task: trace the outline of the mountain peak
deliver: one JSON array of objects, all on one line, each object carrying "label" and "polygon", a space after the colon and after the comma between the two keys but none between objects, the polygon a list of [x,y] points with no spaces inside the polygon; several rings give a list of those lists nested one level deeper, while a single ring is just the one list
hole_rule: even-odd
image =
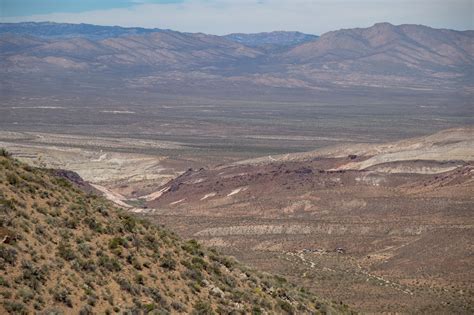
[{"label": "mountain peak", "polygon": [[377,28],[391,28],[396,27],[396,26],[388,22],[377,22],[379,23],[375,23],[372,27]]}]

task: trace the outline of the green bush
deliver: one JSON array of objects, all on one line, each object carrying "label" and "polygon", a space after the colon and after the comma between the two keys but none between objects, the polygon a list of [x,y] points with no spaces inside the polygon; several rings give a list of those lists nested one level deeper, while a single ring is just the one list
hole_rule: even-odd
[{"label": "green bush", "polygon": [[76,257],[76,255],[74,251],[69,244],[65,243],[66,242],[61,242],[58,246],[57,255],[67,261],[70,261],[75,259]]},{"label": "green bush", "polygon": [[186,309],[185,305],[177,301],[173,301],[171,304],[171,307],[175,310],[182,313],[186,311]]},{"label": "green bush", "polygon": [[5,277],[0,276],[0,286],[7,287],[9,287],[10,286],[7,280],[5,279],[3,278]]},{"label": "green bush", "polygon": [[117,272],[121,270],[121,266],[118,260],[114,258],[111,258],[107,256],[103,255],[104,256],[100,256],[98,261],[98,265],[104,268],[109,271],[113,272]]},{"label": "green bush", "polygon": [[144,276],[140,274],[136,274],[135,276],[135,280],[138,284],[143,285],[145,284],[145,278]]},{"label": "green bush", "polygon": [[10,153],[4,148],[0,148],[0,156],[4,157],[9,158],[11,157],[11,153]]},{"label": "green bush", "polygon": [[11,313],[12,314],[28,314],[28,313],[24,304],[17,302],[5,301],[3,304],[7,312]]},{"label": "green bush", "polygon": [[127,279],[121,278],[116,280],[122,290],[127,292],[134,296],[140,294],[140,289],[137,287],[131,284]]},{"label": "green bush", "polygon": [[98,233],[102,233],[103,231],[103,229],[101,223],[96,221],[94,218],[88,217],[89,218],[85,218],[83,221],[90,229]]},{"label": "green bush", "polygon": [[22,288],[18,291],[17,296],[21,298],[24,303],[27,303],[33,299],[35,294],[34,293],[30,288]]},{"label": "green bush", "polygon": [[12,173],[7,173],[6,178],[7,176],[7,182],[11,185],[17,187],[18,187],[21,181],[21,180],[16,174]]},{"label": "green bush", "polygon": [[44,284],[47,278],[47,268],[44,266],[41,268],[35,266],[29,261],[23,261],[21,266],[23,271],[21,278],[22,282],[37,292],[39,290],[41,285]]},{"label": "green bush", "polygon": [[5,199],[2,197],[0,197],[0,212],[6,213],[12,211],[16,209],[15,204],[13,200],[9,200]]},{"label": "green bush", "polygon": [[12,157],[11,153],[7,151],[8,150],[4,148],[0,148],[0,156],[7,157],[5,158],[10,158]]},{"label": "green bush", "polygon": [[193,257],[191,260],[192,265],[196,268],[199,269],[208,269],[208,263],[201,258],[199,257]]},{"label": "green bush", "polygon": [[228,287],[232,288],[236,286],[236,281],[234,277],[233,279],[233,277],[229,275],[226,275],[222,277],[223,284],[224,282]]},{"label": "green bush", "polygon": [[199,301],[194,304],[194,308],[192,314],[195,315],[211,315],[215,314],[209,302],[203,301]]},{"label": "green bush", "polygon": [[274,278],[276,279],[276,280],[279,286],[281,286],[287,283],[287,281],[284,277],[276,275],[275,276]]},{"label": "green bush", "polygon": [[78,251],[80,253],[84,256],[87,257],[91,255],[91,249],[90,245],[84,242],[82,242],[77,245]]},{"label": "green bush", "polygon": [[161,293],[157,288],[153,288],[147,287],[143,289],[145,294],[146,295],[152,298],[154,302],[159,304],[163,307],[167,307],[167,303],[165,299]]},{"label": "green bush", "polygon": [[137,270],[143,270],[142,265],[138,259],[135,255],[129,255],[126,257],[126,261],[131,265]]},{"label": "green bush", "polygon": [[170,253],[165,253],[163,256],[160,266],[167,269],[171,270],[175,270],[177,265],[175,260],[173,258]]},{"label": "green bush", "polygon": [[210,254],[209,257],[210,259],[223,265],[229,269],[231,270],[235,265],[235,260],[229,257],[214,254]]},{"label": "green bush", "polygon": [[72,186],[71,182],[64,178],[60,177],[56,177],[56,184],[61,187],[66,188],[72,188]]},{"label": "green bush", "polygon": [[0,245],[0,269],[4,269],[5,268],[5,264],[7,263],[13,266],[16,264],[17,258],[17,252],[16,250],[12,248],[8,248],[4,245]]},{"label": "green bush", "polygon": [[128,232],[134,232],[135,229],[137,224],[137,220],[133,217],[130,215],[122,215],[122,217],[121,217],[124,230]]},{"label": "green bush", "polygon": [[75,264],[73,264],[73,268],[78,271],[94,272],[96,270],[96,266],[93,260],[91,259],[85,259],[87,260],[81,259],[76,259]]},{"label": "green bush", "polygon": [[259,315],[263,314],[261,308],[257,306],[254,306],[252,309],[252,315]]},{"label": "green bush", "polygon": [[151,234],[147,234],[144,236],[145,246],[148,248],[156,252],[159,250],[159,244],[155,236]]},{"label": "green bush", "polygon": [[279,308],[285,312],[289,314],[295,314],[295,311],[293,306],[288,302],[283,300],[279,300],[278,303]]},{"label": "green bush", "polygon": [[145,312],[145,314],[149,313],[156,309],[156,305],[153,303],[149,303],[151,304],[147,304],[143,305],[143,308]]},{"label": "green bush", "polygon": [[65,218],[63,221],[64,228],[65,227],[71,229],[76,229],[79,224],[79,220],[74,218]]},{"label": "green bush", "polygon": [[207,271],[211,272],[217,276],[221,276],[222,275],[221,268],[220,270],[221,265],[219,263],[215,262],[213,262],[208,269],[210,269]]},{"label": "green bush", "polygon": [[79,315],[90,315],[94,314],[92,310],[92,307],[90,305],[86,305],[84,306],[83,306],[79,312]]},{"label": "green bush", "polygon": [[68,290],[64,288],[56,288],[54,294],[53,292],[53,297],[55,301],[62,303],[69,307],[73,307],[73,304],[71,299],[69,296],[70,294]]},{"label": "green bush", "polygon": [[118,237],[114,237],[116,238],[112,238],[109,242],[109,248],[112,249],[116,249],[120,246],[125,247],[127,246],[127,242],[124,238]]},{"label": "green bush", "polygon": [[108,211],[104,206],[100,205],[96,207],[96,211],[103,215],[103,216],[108,217],[109,215]]},{"label": "green bush", "polygon": [[203,279],[204,279],[202,274],[199,270],[193,269],[187,269],[187,270],[183,272],[183,277],[194,280],[195,281],[200,285],[202,284]]},{"label": "green bush", "polygon": [[184,250],[190,254],[192,255],[196,255],[203,256],[204,254],[199,243],[195,240],[193,239],[188,241],[180,247]]}]

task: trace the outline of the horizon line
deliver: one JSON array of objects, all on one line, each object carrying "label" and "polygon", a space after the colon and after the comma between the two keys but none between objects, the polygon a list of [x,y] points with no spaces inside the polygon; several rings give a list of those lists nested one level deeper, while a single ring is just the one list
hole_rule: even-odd
[{"label": "horizon line", "polygon": [[251,35],[262,34],[269,34],[279,32],[294,33],[298,33],[306,35],[321,37],[323,35],[330,32],[353,29],[366,29],[371,28],[377,25],[386,24],[397,27],[408,25],[425,27],[433,29],[454,31],[461,32],[465,32],[474,31],[474,29],[464,29],[464,30],[445,28],[438,28],[423,24],[407,23],[399,24],[395,24],[388,22],[377,22],[367,27],[359,27],[359,26],[348,28],[342,28],[336,29],[320,34],[308,33],[301,31],[296,30],[292,30],[276,29],[271,31],[253,32],[248,33],[246,32],[233,32],[221,35],[209,33],[201,32],[194,32],[180,31],[169,28],[165,28],[134,26],[125,26],[119,25],[84,23],[85,22],[78,23],[60,22],[50,21],[44,20],[46,21],[30,21],[8,22],[1,22],[0,20],[0,25],[9,24],[9,25],[22,24],[52,24],[61,25],[59,24],[68,25],[87,25],[103,27],[116,27],[124,29],[138,29],[147,30],[168,31],[181,33],[196,34],[202,34],[214,36],[220,36],[220,37],[237,34]]}]

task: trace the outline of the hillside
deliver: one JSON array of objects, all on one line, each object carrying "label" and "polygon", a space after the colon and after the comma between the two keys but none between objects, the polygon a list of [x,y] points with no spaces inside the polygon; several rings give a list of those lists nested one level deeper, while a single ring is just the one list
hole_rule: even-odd
[{"label": "hillside", "polygon": [[225,62],[229,62],[248,57],[254,58],[261,53],[252,49],[217,36],[198,34],[190,34],[171,31],[159,31],[146,34],[123,36],[116,36],[98,40],[81,37],[64,38],[58,39],[40,38],[25,34],[14,35],[10,33],[5,34],[0,37],[0,51],[6,58],[7,64],[21,68],[27,65],[33,66],[32,71],[48,71],[48,67],[58,67],[64,70],[98,71],[109,70],[115,71],[133,68],[141,72],[147,72],[141,67],[150,66],[154,69],[170,68],[174,69],[199,67]]},{"label": "hillside", "polygon": [[250,313],[256,314],[344,312],[344,307],[331,305],[290,284],[284,279],[248,269],[234,260],[202,247],[195,241],[183,241],[169,231],[118,210],[102,198],[84,192],[64,177],[83,183],[77,177],[50,170],[33,168],[9,157],[3,150],[0,159],[0,204],[1,224],[0,267],[2,274],[0,281],[0,294],[2,298],[0,313],[18,314],[37,312],[55,313],[108,314],[128,311],[160,314],[177,313],[209,314]]},{"label": "hillside", "polygon": [[472,68],[474,60],[473,31],[463,31],[465,32],[441,29],[434,29],[420,25],[401,25],[397,26],[387,23],[380,23],[368,28],[344,29],[323,34],[319,40],[306,43],[292,49],[284,54],[284,59],[297,64],[317,64],[324,63],[334,69],[340,69],[347,73],[361,73],[383,75],[390,74],[400,76],[432,76],[441,72],[449,72],[456,69],[460,74],[466,71],[465,75]]},{"label": "hillside", "polygon": [[[297,162],[308,161],[320,158],[345,158],[350,155],[358,158],[337,166],[337,170],[364,170],[379,165],[388,163],[405,162],[409,163],[415,161],[427,163],[437,161],[440,166],[444,163],[450,162],[469,161],[474,161],[474,127],[462,127],[444,130],[431,135],[420,137],[405,139],[399,141],[380,144],[348,144],[331,146],[314,151],[265,157],[237,162],[237,164],[251,164],[268,163],[273,161],[286,162]],[[417,173],[416,169],[411,169],[410,173]],[[439,173],[447,171],[441,167]],[[420,169],[419,173],[424,173]]]},{"label": "hillside", "polygon": [[371,27],[365,28],[344,29],[323,34],[319,41],[313,41],[292,49],[286,55],[300,60],[311,61],[361,59],[365,61],[392,62],[397,61],[412,67],[426,65],[430,63],[441,65],[458,65],[466,63],[472,64],[474,56],[472,45],[473,31],[458,31],[442,29],[435,29],[421,25],[402,25],[396,26],[389,23],[378,23]]},{"label": "hillside", "polygon": [[173,227],[182,236],[196,238],[204,244],[218,248],[257,268],[281,274],[305,286],[325,298],[345,301],[352,308],[363,313],[392,313],[471,314],[474,308],[474,297],[472,289],[474,261],[470,251],[474,237],[474,221],[472,215],[474,204],[473,128],[455,128],[431,135],[382,144],[347,144],[305,153],[276,155],[219,166],[189,170],[144,197],[147,208],[134,210],[147,214],[149,218]]}]

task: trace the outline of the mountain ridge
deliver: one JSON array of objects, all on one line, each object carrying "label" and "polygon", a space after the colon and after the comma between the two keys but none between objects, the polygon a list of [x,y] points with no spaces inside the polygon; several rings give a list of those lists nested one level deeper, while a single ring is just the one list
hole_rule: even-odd
[{"label": "mountain ridge", "polygon": [[224,37],[233,41],[252,47],[263,47],[268,46],[265,48],[269,49],[275,46],[278,47],[282,47],[295,46],[303,43],[312,41],[316,40],[320,37],[316,35],[307,34],[295,31],[272,31],[272,32],[250,33],[252,34],[240,33],[234,33],[226,35]]},{"label": "mountain ridge", "polygon": [[[203,33],[179,32],[168,29],[134,27],[106,26],[83,23],[78,24],[68,23],[44,22],[21,22],[19,23],[0,23],[0,34],[19,34],[48,39],[86,38],[92,40],[101,40],[116,37],[123,36],[144,35],[153,33],[174,32],[186,34],[217,36],[217,35]],[[294,31],[271,31],[273,32],[245,33],[233,33],[225,35],[219,37],[225,38],[237,43],[245,44],[251,47],[256,47],[271,44],[279,46],[289,46],[298,44],[319,38],[318,36]]]},{"label": "mountain ridge", "polygon": [[85,80],[77,75],[77,71],[98,75],[101,83],[117,79],[109,76],[111,72],[121,73],[120,83],[126,87],[139,86],[154,90],[208,90],[212,93],[233,89],[250,93],[258,93],[272,89],[300,90],[310,94],[341,89],[400,89],[412,91],[428,91],[469,89],[472,84],[472,71],[474,67],[474,31],[458,31],[432,28],[418,25],[394,25],[387,23],[380,23],[368,28],[345,29],[326,33],[315,39],[309,39],[300,33],[266,33],[239,35],[232,40],[228,36],[219,36],[200,33],[185,33],[167,30],[142,34],[129,34],[96,39],[84,37],[50,38],[33,37],[24,33],[18,34],[6,33],[0,34],[0,44],[2,72],[7,73],[11,79],[34,73],[56,80],[58,71],[63,75],[70,75],[79,81]]},{"label": "mountain ridge", "polygon": [[104,39],[110,37],[138,34],[167,31],[162,29],[154,28],[153,29],[138,27],[105,26],[82,23],[78,24],[70,23],[42,22],[21,22],[19,23],[0,23],[0,33],[8,33],[25,34],[42,38],[58,39],[62,38],[81,37],[92,39]]}]

